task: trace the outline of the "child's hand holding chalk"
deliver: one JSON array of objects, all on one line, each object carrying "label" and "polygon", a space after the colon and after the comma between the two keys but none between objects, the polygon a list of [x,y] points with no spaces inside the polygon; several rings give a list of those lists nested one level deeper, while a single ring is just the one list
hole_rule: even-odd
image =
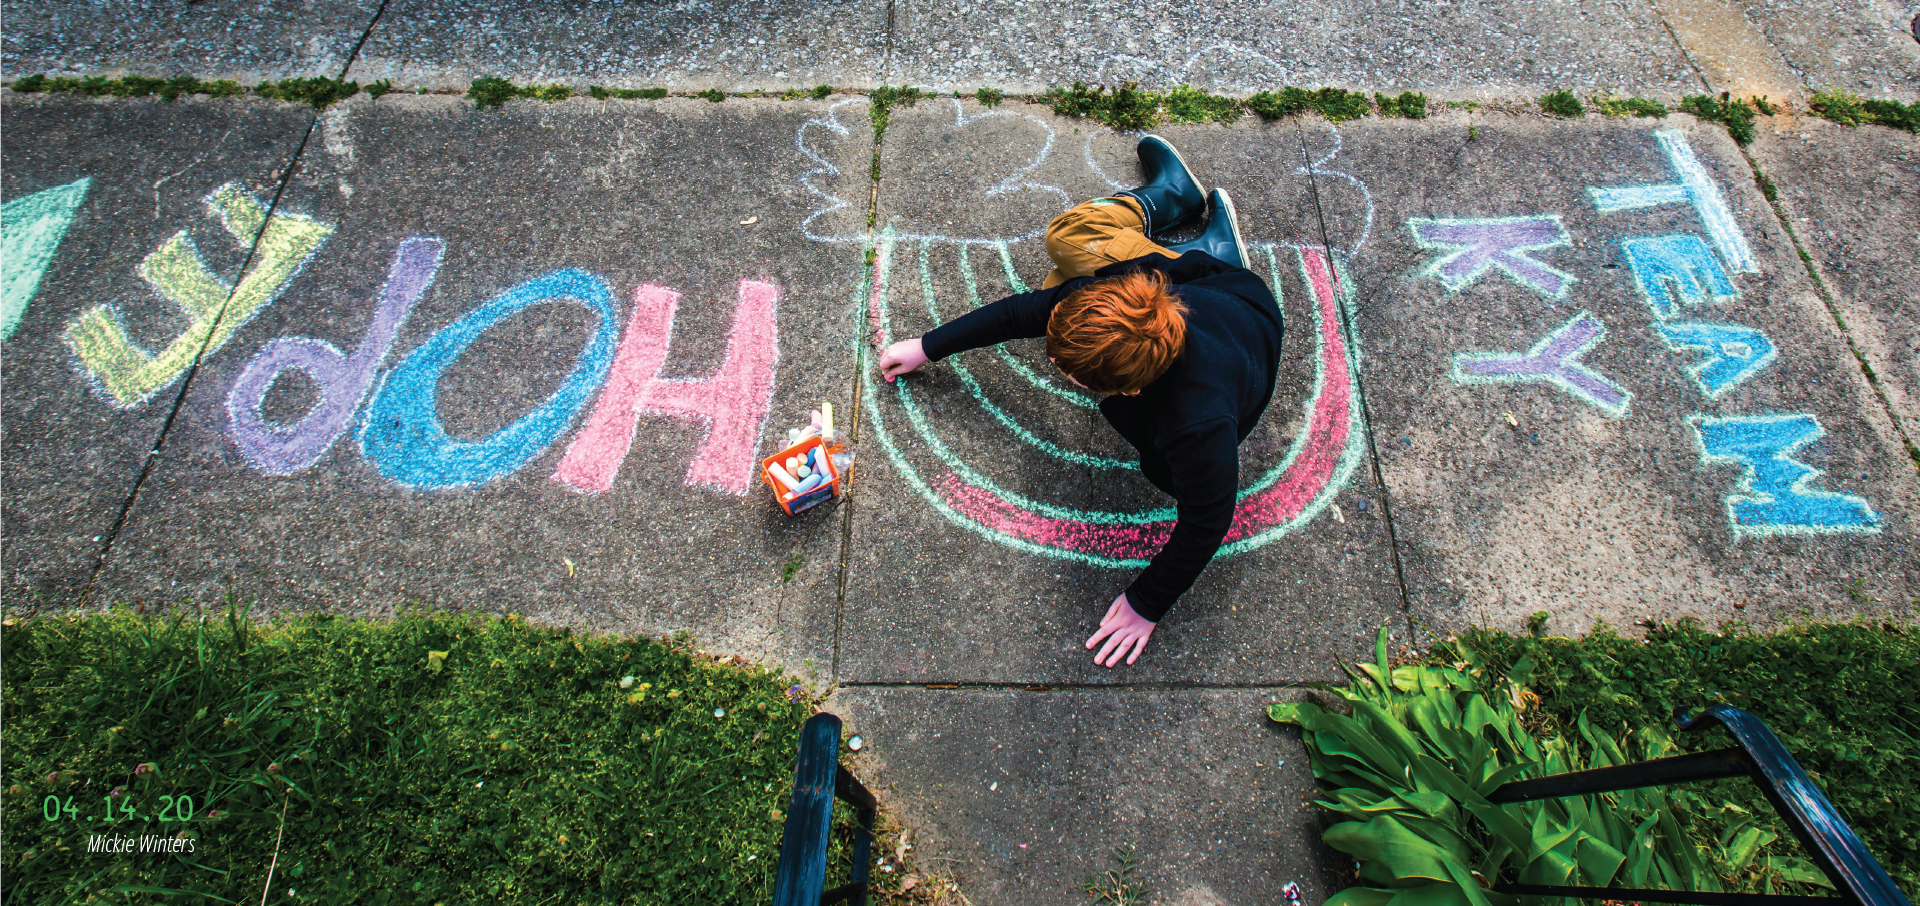
[{"label": "child's hand holding chalk", "polygon": [[879,363],[883,375],[889,383],[900,376],[913,371],[928,361],[920,337],[897,342],[889,346],[883,351]]}]

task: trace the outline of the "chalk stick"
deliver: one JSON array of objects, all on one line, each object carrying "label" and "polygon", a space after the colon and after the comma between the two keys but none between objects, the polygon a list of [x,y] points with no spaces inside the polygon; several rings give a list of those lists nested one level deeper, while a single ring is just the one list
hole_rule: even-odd
[{"label": "chalk stick", "polygon": [[831,403],[823,401],[822,408],[822,437],[829,438],[833,436],[833,409]]},{"label": "chalk stick", "polygon": [[820,474],[816,474],[800,482],[794,491],[798,494],[802,494],[815,489],[824,484],[825,476]]},{"label": "chalk stick", "polygon": [[795,469],[793,474],[798,479],[803,481],[811,476],[812,472],[807,465],[803,464]]},{"label": "chalk stick", "polygon": [[797,480],[777,463],[768,466],[768,470],[777,480],[791,491],[798,490],[801,482]]}]

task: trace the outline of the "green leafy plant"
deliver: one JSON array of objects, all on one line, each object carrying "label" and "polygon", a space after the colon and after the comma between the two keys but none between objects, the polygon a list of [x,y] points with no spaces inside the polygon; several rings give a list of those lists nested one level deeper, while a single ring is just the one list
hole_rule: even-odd
[{"label": "green leafy plant", "polygon": [[1850,126],[1872,123],[1900,129],[1910,132],[1920,133],[1920,101],[1905,105],[1897,101],[1881,99],[1866,100],[1840,89],[1828,89],[1814,93],[1809,105],[1820,116],[1841,125]]},{"label": "green leafy plant", "polygon": [[1164,101],[1167,117],[1171,122],[1179,124],[1194,124],[1212,122],[1224,125],[1229,125],[1244,115],[1244,105],[1236,99],[1207,93],[1184,85],[1173,88]]},{"label": "green leafy plant", "polygon": [[1310,92],[1296,87],[1287,87],[1278,92],[1262,91],[1251,96],[1246,102],[1249,109],[1263,120],[1270,122],[1275,121],[1304,112],[1310,108],[1312,99]]},{"label": "green leafy plant", "polygon": [[1050,89],[1043,97],[1057,115],[1094,119],[1118,131],[1137,131],[1151,128],[1160,121],[1160,108],[1164,96],[1143,90],[1134,82],[1125,82],[1109,91],[1105,85],[1090,86],[1077,80],[1071,87]]},{"label": "green leafy plant", "polygon": [[820,100],[824,99],[832,94],[834,90],[832,86],[826,84],[822,84],[814,87],[811,91],[811,95],[813,99]]},{"label": "green leafy plant", "polygon": [[1428,100],[1423,93],[1408,91],[1396,96],[1390,96],[1378,93],[1374,95],[1375,103],[1379,107],[1382,116],[1395,116],[1413,119],[1424,119],[1428,111]]},{"label": "green leafy plant", "polygon": [[1617,118],[1629,116],[1647,118],[1656,118],[1666,116],[1669,110],[1658,101],[1638,97],[1626,98],[1601,97],[1595,100],[1594,105],[1604,117]]},{"label": "green leafy plant", "polygon": [[[1920,718],[1910,691],[1920,687],[1920,631],[1912,623],[1876,622],[1809,624],[1763,634],[1735,627],[1716,632],[1689,621],[1652,626],[1643,638],[1623,637],[1604,627],[1579,638],[1511,636],[1497,631],[1470,631],[1432,654],[1435,661],[1454,661],[1470,650],[1491,674],[1524,673],[1543,701],[1536,719],[1563,731],[1583,715],[1598,725],[1661,726],[1675,708],[1727,703],[1755,714],[1777,734],[1899,884],[1920,889],[1920,813],[1909,806],[1920,797]],[[1760,790],[1750,782],[1731,781],[1692,788],[1711,792],[1729,819],[1748,814],[1783,839],[1766,850],[1789,855],[1798,849]],[[1718,730],[1675,737],[1689,752],[1724,747],[1731,739]]]},{"label": "green leafy plant", "polygon": [[1542,95],[1537,101],[1542,110],[1551,115],[1566,118],[1581,117],[1585,112],[1585,107],[1571,91],[1559,90]]},{"label": "green leafy plant", "polygon": [[873,176],[878,179],[879,150],[878,143],[883,137],[890,121],[891,110],[897,106],[913,106],[923,95],[919,87],[894,87],[884,85],[870,92],[870,119],[875,131],[876,148],[874,153]]},{"label": "green leafy plant", "polygon": [[1642,760],[1676,753],[1675,743],[1656,725],[1604,733],[1582,716],[1564,736],[1525,720],[1539,700],[1525,687],[1525,669],[1505,678],[1468,659],[1452,665],[1392,665],[1388,656],[1385,628],[1376,637],[1375,662],[1347,669],[1351,680],[1345,687],[1322,687],[1352,708],[1348,716],[1312,702],[1270,705],[1270,718],[1300,727],[1324,798],[1316,804],[1345,817],[1323,833],[1326,844],[1359,860],[1359,883],[1329,898],[1328,906],[1387,906],[1388,902],[1485,906],[1515,906],[1519,899],[1490,889],[1498,883],[1709,890],[1817,882],[1822,876],[1802,859],[1758,855],[1773,833],[1748,821],[1706,840],[1693,835],[1701,804],[1693,793],[1658,788],[1509,804],[1491,804],[1486,796],[1508,781]]},{"label": "green leafy plant", "polygon": [[1004,98],[1004,92],[1000,90],[986,87],[982,87],[975,92],[974,97],[981,105],[992,107],[998,106]]},{"label": "green leafy plant", "polygon": [[504,78],[494,77],[481,77],[473,80],[470,84],[466,96],[475,103],[476,107],[482,109],[501,106],[505,101],[518,97],[519,93],[513,84]]},{"label": "green leafy plant", "polygon": [[253,90],[256,95],[275,100],[297,103],[306,103],[317,109],[324,109],[332,104],[350,97],[359,92],[359,86],[356,82],[333,79],[325,77],[309,77],[305,78],[291,78],[259,83]]},{"label": "green leafy plant", "polygon": [[134,75],[110,79],[98,76],[82,77],[48,77],[44,74],[34,74],[17,79],[10,88],[17,93],[54,92],[74,92],[90,96],[135,97],[157,96],[169,102],[191,94],[215,97],[232,97],[245,94],[247,89],[234,80],[203,81],[189,76],[176,76],[164,79]]},{"label": "green leafy plant", "polygon": [[1083,882],[1083,888],[1093,903],[1114,906],[1139,906],[1148,902],[1152,892],[1149,886],[1137,875],[1139,860],[1135,847],[1130,843],[1117,848],[1113,854],[1115,866],[1088,878]]},{"label": "green leafy plant", "polygon": [[697,92],[693,96],[701,98],[713,103],[720,103],[724,101],[726,97],[726,93],[718,88],[710,88],[703,91]]},{"label": "green leafy plant", "polygon": [[595,99],[658,100],[667,97],[669,91],[665,88],[645,88],[637,89],[607,88],[599,86],[591,86],[588,93]]},{"label": "green leafy plant", "polygon": [[376,99],[394,91],[390,80],[382,79],[372,83],[365,87],[365,92],[371,97]]},{"label": "green leafy plant", "polygon": [[1738,145],[1745,146],[1751,143],[1756,135],[1753,120],[1755,109],[1749,102],[1733,99],[1724,93],[1718,98],[1706,95],[1688,96],[1681,101],[1680,109],[1703,120],[1722,123]]}]

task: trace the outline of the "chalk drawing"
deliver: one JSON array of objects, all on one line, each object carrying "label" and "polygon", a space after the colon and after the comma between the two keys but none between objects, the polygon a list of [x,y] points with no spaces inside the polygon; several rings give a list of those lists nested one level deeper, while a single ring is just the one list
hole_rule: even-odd
[{"label": "chalk drawing", "polygon": [[[602,278],[573,268],[544,274],[508,290],[439,331],[406,356],[373,393],[359,435],[361,452],[381,475],[405,486],[428,490],[479,486],[514,472],[543,451],[566,431],[576,413],[607,375],[615,348],[617,315],[610,290]],[[436,408],[436,391],[442,373],[484,332],[519,310],[550,301],[576,303],[597,314],[597,326],[565,382],[548,400],[514,422],[479,442],[458,441],[445,433]]]},{"label": "chalk drawing", "polygon": [[[1067,450],[1032,433],[1003,408],[992,401],[964,361],[964,356],[952,356],[945,363],[981,407],[1019,440],[1055,458],[1078,465],[1109,469],[1138,469],[1138,464]],[[918,260],[922,293],[934,327],[938,327],[941,322],[929,261],[930,242],[923,240],[918,244]],[[977,308],[980,303],[977,282],[963,245],[960,250],[963,280],[967,288],[970,305]],[[996,344],[995,350],[1010,364],[1019,361],[1001,344]],[[1079,394],[1096,408],[1099,403]],[[1047,379],[1029,376],[1036,384]],[[1024,363],[1019,363],[1019,369],[1031,372]],[[1050,381],[1039,386],[1052,386]]]},{"label": "chalk drawing", "polygon": [[130,335],[118,307],[102,303],[76,316],[66,327],[66,341],[108,402],[121,408],[133,408],[181,376],[201,356],[215,353],[243,326],[275,300],[334,231],[334,227],[300,214],[276,213],[272,215],[236,181],[217,187],[204,203],[239,246],[247,247],[259,237],[250,267],[237,284],[230,284],[210,272],[186,230],[179,231],[143,260],[138,273],[153,289],[185,311],[192,324],[157,355],[144,350]]},{"label": "chalk drawing", "polygon": [[771,404],[778,350],[776,311],[780,289],[772,283],[741,280],[725,357],[718,370],[706,380],[660,378],[668,352],[680,294],[663,286],[643,285],[635,290],[634,307],[606,388],[553,475],[552,479],[584,492],[608,492],[631,445],[639,418],[643,413],[691,419],[707,430],[684,478],[687,485],[705,485],[737,495],[748,493],[757,465],[756,450]]},{"label": "chalk drawing", "polygon": [[[228,434],[253,467],[270,474],[289,475],[310,467],[326,452],[350,424],[409,313],[436,277],[444,245],[439,239],[415,237],[403,240],[393,257],[379,303],[365,337],[351,357],[329,342],[305,337],[281,337],[265,345],[242,370],[227,395]],[[293,424],[270,424],[261,413],[261,404],[274,382],[289,369],[303,371],[318,387],[318,399],[306,415]]]},{"label": "chalk drawing", "polygon": [[90,186],[91,176],[70,183],[41,191],[0,205],[0,341],[10,338],[24,314]]},{"label": "chalk drawing", "polygon": [[1666,322],[1653,325],[1671,349],[1704,351],[1708,355],[1688,369],[1708,399],[1717,399],[1728,390],[1765,368],[1777,358],[1776,347],[1761,330],[1740,325],[1699,322]]},{"label": "chalk drawing", "polygon": [[1463,384],[1520,383],[1547,382],[1617,419],[1627,414],[1632,394],[1619,385],[1580,362],[1580,358],[1604,340],[1608,334],[1605,327],[1591,312],[1583,311],[1546,336],[1524,354],[1461,354],[1454,357],[1452,379]]},{"label": "chalk drawing", "polygon": [[1435,277],[1452,292],[1458,292],[1495,267],[1523,286],[1553,300],[1564,299],[1575,278],[1536,259],[1532,253],[1570,245],[1570,238],[1557,214],[1495,218],[1459,219],[1409,218],[1408,223],[1420,248],[1442,252],[1421,271],[1422,276]]},{"label": "chalk drawing", "polygon": [[[802,220],[801,231],[807,238],[824,242],[870,242],[867,229],[863,222],[856,229],[850,220],[844,232],[824,232],[814,224],[833,212],[867,203],[867,173],[846,174],[825,155],[813,148],[812,139],[829,136],[843,140],[870,128],[863,112],[853,128],[840,121],[842,107],[867,104],[865,98],[838,102],[829,108],[825,117],[803,123],[797,138],[797,151],[817,165],[800,176],[802,185],[825,203]],[[1032,159],[981,191],[981,200],[1027,191],[1050,195],[1055,205],[1050,210],[1063,211],[1072,205],[1072,197],[1059,186],[1031,181],[1025,178],[1051,154],[1056,136],[1049,123],[1035,116],[997,109],[967,117],[959,100],[951,100],[955,118],[949,128],[959,129],[992,118],[1014,118],[1025,122],[1043,136]],[[1037,228],[1017,234],[997,236],[951,234],[934,230],[894,228],[898,240],[930,240],[955,243],[989,245],[1039,237],[1046,229],[1045,217]],[[836,186],[822,184],[846,176],[859,177],[857,197],[848,197]],[[896,185],[891,191],[908,198],[917,196],[920,187]],[[951,180],[974,177],[971,173]]]},{"label": "chalk drawing", "polygon": [[1737,300],[1737,291],[1726,273],[1701,239],[1693,234],[1674,234],[1665,236],[1631,238],[1622,241],[1622,247],[1640,293],[1657,317],[1664,320],[1674,315],[1680,305],[1725,304]]},{"label": "chalk drawing", "polygon": [[[875,436],[910,486],[948,520],[990,539],[1022,551],[1101,566],[1143,567],[1171,535],[1175,513],[1171,507],[1132,513],[1082,510],[1046,503],[1002,489],[947,447],[914,397],[911,379],[885,383],[863,372],[863,413],[870,413]],[[1355,356],[1341,327],[1341,308],[1350,297],[1325,248],[1296,248],[1303,277],[1312,290],[1317,348],[1314,385],[1305,405],[1306,428],[1296,437],[1284,459],[1239,495],[1236,516],[1220,556],[1229,556],[1252,550],[1315,519],[1350,478],[1365,448],[1354,382]],[[887,294],[898,238],[883,231],[877,246],[873,280],[862,289],[883,345],[890,336]],[[906,437],[896,434],[879,395],[887,387],[924,449],[942,465],[941,474],[925,476],[905,454]],[[1269,267],[1277,269],[1272,247],[1265,249]]]},{"label": "chalk drawing", "polygon": [[[1209,71],[1222,70],[1245,74],[1240,85],[1223,86],[1231,88],[1285,84],[1296,74],[1269,56],[1230,42],[1217,42],[1195,52],[1176,68],[1152,58],[1128,54],[1107,54],[1097,73],[1096,82],[1100,84],[1118,84],[1128,81],[1136,81],[1151,87],[1166,87],[1205,83]],[[1225,65],[1202,66],[1203,61],[1221,60]]]},{"label": "chalk drawing", "polygon": [[1614,188],[1589,187],[1589,194],[1599,212],[1608,213],[1645,207],[1687,202],[1693,207],[1729,270],[1734,273],[1758,273],[1758,264],[1723,194],[1694,154],[1682,130],[1660,130],[1654,134],[1669,164],[1679,181],[1675,183]]},{"label": "chalk drawing", "polygon": [[1726,496],[1728,518],[1736,538],[1752,535],[1878,534],[1881,518],[1861,496],[1811,489],[1809,484],[1825,473],[1792,457],[1796,451],[1825,434],[1813,415],[1797,414],[1717,418],[1695,416],[1691,421],[1703,463],[1733,463],[1744,469],[1734,491]]}]

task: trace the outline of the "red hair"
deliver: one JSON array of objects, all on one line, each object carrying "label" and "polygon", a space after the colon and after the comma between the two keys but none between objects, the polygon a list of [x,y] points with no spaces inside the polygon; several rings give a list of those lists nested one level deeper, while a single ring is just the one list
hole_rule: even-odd
[{"label": "red hair", "polygon": [[1046,352],[1066,374],[1097,393],[1130,393],[1139,391],[1163,375],[1184,350],[1187,307],[1168,291],[1165,276],[1157,271],[1139,271],[1101,280],[1078,289],[1054,306],[1047,328]]}]

